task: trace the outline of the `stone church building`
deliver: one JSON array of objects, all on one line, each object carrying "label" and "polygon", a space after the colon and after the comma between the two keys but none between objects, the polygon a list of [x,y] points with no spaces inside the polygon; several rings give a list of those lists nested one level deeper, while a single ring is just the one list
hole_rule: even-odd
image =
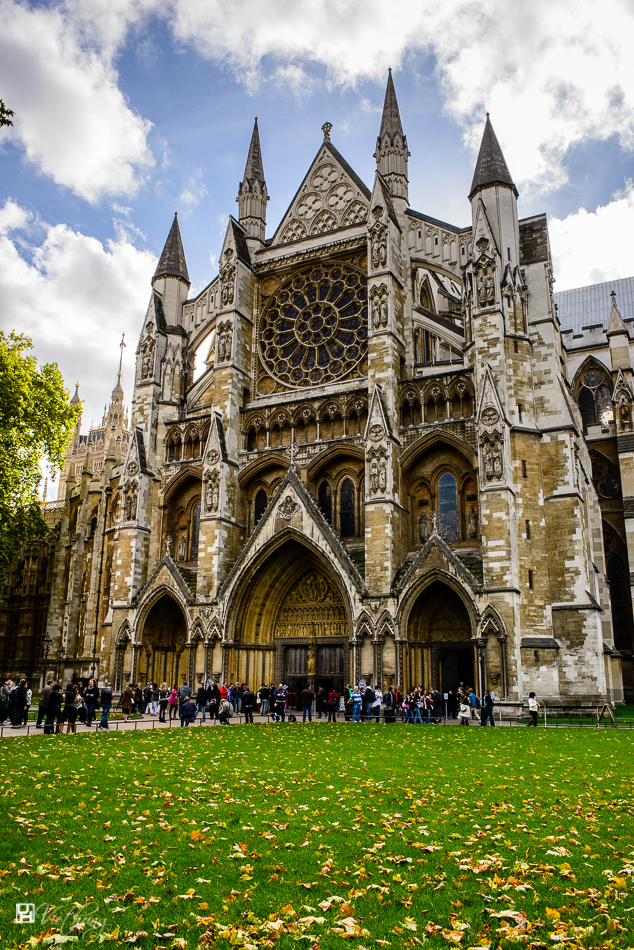
[{"label": "stone church building", "polygon": [[[533,690],[549,704],[634,699],[632,607],[629,564],[634,552],[633,320],[604,285],[564,294],[556,311],[546,215],[518,220],[516,190],[488,116],[470,191],[472,223],[458,228],[409,207],[409,153],[390,73],[375,154],[377,170],[368,188],[333,144],[328,122],[312,163],[282,219],[266,236],[267,188],[256,120],[238,200],[238,217],[228,223],[217,277],[193,298],[176,216],[155,273],[139,339],[130,421],[118,381],[101,426],[72,440],[58,501],[44,506],[52,530],[46,544],[27,547],[0,604],[1,672],[42,674],[44,632],[52,637],[46,670],[65,679],[90,675],[94,658],[100,680],[110,679],[118,692],[128,680],[194,684],[205,680],[287,683],[296,694],[307,683],[341,688],[362,678],[382,685],[452,689],[461,681],[517,702]],[[591,290],[603,315],[588,325]],[[194,379],[194,353],[206,353],[203,372]]]}]

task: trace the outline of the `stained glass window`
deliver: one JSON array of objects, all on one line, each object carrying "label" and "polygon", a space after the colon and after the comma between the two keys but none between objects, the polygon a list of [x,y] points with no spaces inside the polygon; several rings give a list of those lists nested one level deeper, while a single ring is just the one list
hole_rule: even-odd
[{"label": "stained glass window", "polygon": [[268,504],[268,500],[266,492],[264,489],[259,489],[255,497],[254,510],[254,527],[262,517]]},{"label": "stained glass window", "polygon": [[329,483],[325,481],[319,486],[318,497],[318,505],[327,522],[332,525],[332,504],[331,489]]},{"label": "stained glass window", "polygon": [[350,479],[346,479],[342,485],[340,495],[340,533],[342,538],[355,536],[355,491],[353,483]]},{"label": "stained glass window", "polygon": [[451,542],[459,539],[458,522],[457,483],[455,477],[450,472],[446,472],[439,478],[438,489],[438,511],[440,527],[440,533],[444,540]]},{"label": "stained glass window", "polygon": [[287,386],[305,387],[324,383],[350,375],[361,363],[367,352],[367,279],[349,265],[327,264],[309,269],[287,280],[269,300],[260,322],[259,347],[262,363],[269,374]]},{"label": "stained glass window", "polygon": [[198,502],[193,510],[192,519],[192,529],[191,534],[192,538],[191,545],[191,560],[197,559],[198,555],[200,519],[200,508],[201,510],[200,502]]}]

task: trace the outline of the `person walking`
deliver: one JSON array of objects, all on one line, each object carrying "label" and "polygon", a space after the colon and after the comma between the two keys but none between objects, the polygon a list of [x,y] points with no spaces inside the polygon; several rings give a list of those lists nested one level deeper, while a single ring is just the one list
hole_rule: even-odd
[{"label": "person walking", "polygon": [[153,685],[149,680],[143,691],[142,713],[145,714],[149,708],[151,712],[151,705],[153,690]]},{"label": "person walking", "polygon": [[196,713],[202,713],[202,720],[203,724],[206,720],[207,691],[204,685],[201,683],[197,691],[196,698]]},{"label": "person walking", "polygon": [[[63,699],[59,684],[54,684],[51,689],[46,708],[46,718],[44,728],[44,734],[52,735],[55,731],[59,733],[62,723],[61,708]],[[54,728],[56,720],[57,722],[56,728]]]},{"label": "person walking", "polygon": [[54,680],[49,680],[40,692],[38,714],[36,728],[42,728],[43,720],[46,718],[48,701],[53,685]]},{"label": "person walking", "polygon": [[494,701],[489,690],[486,690],[484,697],[481,715],[481,725],[486,727],[487,721],[490,721],[491,728],[495,726],[493,713],[494,707]]},{"label": "person walking", "polygon": [[363,699],[358,686],[355,686],[352,695],[353,709],[352,722],[361,722],[361,712]]},{"label": "person walking", "polygon": [[248,686],[245,686],[241,697],[242,707],[245,717],[245,724],[253,724],[253,710],[255,703],[255,696]]},{"label": "person walking", "polygon": [[395,696],[391,686],[388,686],[388,689],[383,697],[384,703],[384,722],[387,724],[394,724],[395,720]]},{"label": "person walking", "polygon": [[108,721],[113,699],[113,695],[110,682],[106,681],[104,686],[101,691],[100,700],[102,715],[98,726],[98,730],[109,730],[109,726]]},{"label": "person walking", "polygon": [[176,717],[178,706],[178,690],[175,684],[171,689],[168,701],[169,709],[169,717],[170,721],[174,720]]},{"label": "person walking", "polygon": [[26,679],[22,678],[12,694],[13,701],[12,712],[12,728],[17,728],[22,725],[25,712],[27,709],[27,684]]},{"label": "person walking", "polygon": [[144,712],[143,693],[140,682],[136,686],[134,689],[134,707],[133,711],[142,716]]},{"label": "person walking", "polygon": [[159,690],[159,698],[158,702],[159,710],[159,722],[165,723],[166,719],[166,714],[170,691],[166,683],[163,681]]},{"label": "person walking", "polygon": [[528,701],[530,720],[526,725],[537,727],[538,723],[538,714],[541,707],[537,701],[535,692],[530,692]]},{"label": "person walking", "polygon": [[66,691],[64,699],[64,719],[67,723],[66,732],[67,734],[76,732],[76,723],[78,711],[76,703],[78,698],[79,692],[75,685],[69,684]]},{"label": "person walking", "polygon": [[86,719],[85,723],[87,727],[90,727],[95,716],[95,711],[99,702],[99,691],[98,686],[94,680],[90,679],[86,690],[84,694],[84,699],[86,706]]},{"label": "person walking", "polygon": [[23,716],[23,725],[27,725],[28,721],[28,716],[30,708],[32,701],[32,690],[29,683],[27,681],[26,686],[26,705],[25,710]]},{"label": "person walking", "polygon": [[475,719],[479,719],[479,712],[480,704],[477,696],[473,688],[469,688],[467,696],[467,700],[470,706],[471,710],[471,718]]},{"label": "person walking", "polygon": [[306,722],[307,717],[309,722],[312,722],[312,707],[315,697],[314,692],[308,687],[302,690],[299,701],[302,707],[303,717],[302,721]]},{"label": "person walking", "polygon": [[127,723],[130,719],[135,693],[135,689],[132,683],[130,682],[123,692],[120,701],[122,712],[124,718],[123,721]]}]

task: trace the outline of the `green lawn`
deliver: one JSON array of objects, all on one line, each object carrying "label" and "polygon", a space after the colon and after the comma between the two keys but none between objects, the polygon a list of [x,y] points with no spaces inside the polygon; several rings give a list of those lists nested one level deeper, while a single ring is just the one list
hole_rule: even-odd
[{"label": "green lawn", "polygon": [[[634,737],[628,732],[380,726],[287,724],[137,733],[8,739],[3,741],[0,876],[0,945],[28,947],[86,943],[156,947],[303,947],[312,950],[340,947],[344,937],[351,947],[512,947],[621,948],[634,946]],[[13,923],[16,903],[36,903],[36,924]]]}]

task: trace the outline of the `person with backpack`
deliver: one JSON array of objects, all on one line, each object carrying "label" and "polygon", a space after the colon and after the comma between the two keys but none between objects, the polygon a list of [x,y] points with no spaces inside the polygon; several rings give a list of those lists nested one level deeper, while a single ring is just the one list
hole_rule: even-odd
[{"label": "person with backpack", "polygon": [[493,715],[494,705],[493,699],[489,690],[486,690],[484,697],[481,718],[481,725],[486,727],[487,721],[490,721],[491,728],[495,726]]},{"label": "person with backpack", "polygon": [[232,705],[227,698],[221,701],[218,719],[221,725],[228,725],[230,724],[228,720],[232,717],[234,711]]},{"label": "person with backpack", "polygon": [[478,710],[480,709],[480,702],[473,688],[469,688],[467,695],[467,701],[471,709],[471,718],[478,720],[480,718]]},{"label": "person with backpack", "polygon": [[98,730],[109,730],[108,720],[112,704],[113,694],[109,681],[106,682],[101,692],[100,700],[102,711],[101,719],[98,726]]}]

